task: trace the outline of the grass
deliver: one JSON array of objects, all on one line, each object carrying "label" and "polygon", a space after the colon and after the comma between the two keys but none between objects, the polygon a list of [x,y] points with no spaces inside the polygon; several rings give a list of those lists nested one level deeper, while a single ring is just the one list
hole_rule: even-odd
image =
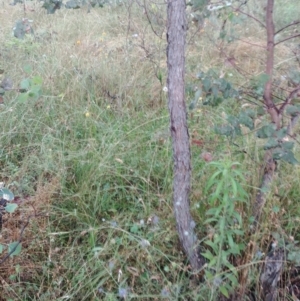
[{"label": "grass", "polygon": [[[2,148],[0,155],[0,180],[10,185],[20,202],[18,211],[10,216],[6,215],[0,238],[5,243],[17,239],[22,225],[29,215],[41,215],[32,218],[24,233],[22,253],[0,265],[1,296],[2,300],[117,300],[121,299],[152,300],[208,300],[215,287],[208,281],[196,286],[190,280],[189,267],[179,245],[172,209],[172,150],[168,132],[169,120],[166,102],[168,97],[162,89],[166,84],[165,41],[153,33],[146,18],[141,18],[141,8],[135,5],[107,6],[101,9],[94,9],[86,16],[84,10],[61,10],[49,16],[35,2],[30,4],[36,11],[26,11],[26,17],[32,19],[36,37],[17,40],[10,33],[15,21],[25,16],[21,5],[11,7],[6,4],[0,10],[1,33],[0,42],[2,77],[11,77],[15,89],[25,77],[39,76],[43,79],[42,95],[39,99],[20,102],[16,91],[6,92],[0,112],[2,130],[0,136]],[[242,162],[242,171],[247,181],[248,199],[253,200],[259,183],[260,143],[250,135],[246,135],[233,142],[214,133],[214,125],[224,123],[226,114],[238,111],[239,106],[230,100],[216,108],[203,107],[188,116],[191,138],[201,141],[201,147],[192,143],[193,171],[191,206],[199,235],[203,239],[209,234],[204,224],[206,207],[204,188],[212,172],[200,155],[205,151],[212,152],[215,161],[229,160]],[[267,236],[274,230],[297,239],[298,204],[299,192],[298,169],[282,164],[281,173],[273,186],[281,200],[271,197],[261,232],[251,239],[257,247],[247,253],[251,254],[266,247]],[[198,85],[194,75],[200,69],[219,68],[220,72],[231,73],[236,84],[243,85],[249,80],[232,70],[224,68],[224,59],[213,45],[210,52],[205,50],[211,41],[209,29],[201,33],[202,45],[194,36],[188,47],[187,84]],[[252,52],[239,42],[238,47],[226,46],[238,60],[257,75],[264,71],[258,60],[249,59],[261,55],[260,51]],[[154,4],[148,7],[155,31],[163,32],[164,11]],[[244,263],[253,267],[248,285],[257,281],[256,261]],[[245,207],[241,213],[246,221],[249,213]],[[286,54],[285,49],[277,57],[279,63]],[[286,9],[285,15],[290,15],[294,11]],[[251,237],[246,236],[243,241],[247,244]],[[253,32],[248,39],[257,39]],[[279,213],[274,207],[280,207]]]}]

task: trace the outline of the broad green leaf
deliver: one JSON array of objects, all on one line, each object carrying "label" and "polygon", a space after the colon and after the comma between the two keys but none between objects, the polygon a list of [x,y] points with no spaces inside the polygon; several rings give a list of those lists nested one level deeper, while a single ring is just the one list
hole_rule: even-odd
[{"label": "broad green leaf", "polygon": [[205,92],[209,92],[209,91],[211,88],[212,82],[211,84],[211,79],[207,77],[202,81],[203,88]]},{"label": "broad green leaf", "polygon": [[12,242],[14,243],[10,243],[8,247],[8,251],[9,253],[13,251],[13,253],[9,255],[11,256],[15,256],[20,254],[22,248],[22,244],[18,242]]},{"label": "broad green leaf", "polygon": [[212,93],[214,97],[218,97],[219,93],[219,90],[215,84],[212,88]]},{"label": "broad green leaf", "polygon": [[31,65],[27,64],[23,66],[24,73],[25,71],[28,75],[29,74],[32,72],[32,68]]},{"label": "broad green leaf", "polygon": [[4,247],[1,243],[0,245],[0,254],[3,252],[4,248]]},{"label": "broad green leaf", "polygon": [[282,128],[275,133],[277,138],[280,139],[284,139],[282,138],[286,137],[287,133],[287,128],[285,127],[283,128]]},{"label": "broad green leaf", "polygon": [[22,103],[23,103],[27,101],[29,96],[28,93],[22,93],[18,95],[17,100]]},{"label": "broad green leaf", "polygon": [[10,213],[13,213],[16,209],[18,206],[18,205],[14,203],[9,203],[11,204],[7,204],[5,207],[5,210]]},{"label": "broad green leaf", "polygon": [[27,77],[26,79],[23,79],[20,84],[20,88],[24,90],[28,90],[30,87],[30,81]]},{"label": "broad green leaf", "polygon": [[280,147],[277,148],[273,150],[273,154],[272,155],[274,160],[280,160],[282,157],[285,151]]},{"label": "broad green leaf", "polygon": [[294,142],[288,142],[290,141],[286,142],[283,142],[282,144],[282,148],[285,150],[292,150],[294,146]]},{"label": "broad green leaf", "polygon": [[266,150],[274,148],[278,146],[279,144],[278,140],[274,138],[269,138],[264,146],[265,151]]},{"label": "broad green leaf", "polygon": [[34,76],[31,80],[32,85],[34,85],[41,86],[43,81],[41,77],[39,76]]},{"label": "broad green leaf", "polygon": [[0,191],[0,197],[6,200],[6,201],[10,201],[14,200],[14,195],[10,190],[6,188],[2,188]]},{"label": "broad green leaf", "polygon": [[263,107],[258,107],[257,111],[257,115],[262,116],[266,114],[266,109]]},{"label": "broad green leaf", "polygon": [[251,118],[255,118],[256,116],[256,111],[252,109],[246,109],[244,113]]},{"label": "broad green leaf", "polygon": [[289,76],[295,84],[299,84],[300,82],[300,71],[297,69],[299,68],[292,70],[289,72]]},{"label": "broad green leaf", "polygon": [[261,74],[258,76],[257,76],[256,80],[258,81],[260,85],[265,86],[265,85],[269,80],[270,76],[264,73],[262,74]]},{"label": "broad green leaf", "polygon": [[225,286],[220,286],[220,290],[223,295],[227,298],[229,298],[229,295],[228,291]]},{"label": "broad green leaf", "polygon": [[276,130],[276,125],[272,123],[267,125],[266,125],[260,128],[257,132],[257,137],[260,138],[268,138],[272,136]]},{"label": "broad green leaf", "polygon": [[239,122],[247,127],[251,130],[255,129],[254,128],[254,122],[252,118],[244,112],[241,112],[239,118]]},{"label": "broad green leaf", "polygon": [[286,114],[293,116],[297,116],[300,112],[300,107],[295,105],[288,105],[286,108]]},{"label": "broad green leaf", "polygon": [[139,232],[139,226],[136,224],[135,224],[131,226],[130,231],[130,232],[135,234]]},{"label": "broad green leaf", "polygon": [[209,103],[212,107],[218,106],[219,104],[223,102],[223,98],[221,97],[212,97],[208,100],[210,100]]},{"label": "broad green leaf", "polygon": [[298,160],[294,157],[294,153],[291,151],[286,151],[282,157],[281,159],[293,165],[299,164]]},{"label": "broad green leaf", "polygon": [[234,134],[239,135],[241,135],[241,131],[239,119],[236,117],[231,115],[230,114],[227,118],[228,121],[234,129]]}]

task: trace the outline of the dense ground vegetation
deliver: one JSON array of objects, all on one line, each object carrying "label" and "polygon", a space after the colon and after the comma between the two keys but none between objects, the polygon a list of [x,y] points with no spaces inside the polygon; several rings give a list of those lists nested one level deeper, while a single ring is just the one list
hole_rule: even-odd
[{"label": "dense ground vegetation", "polygon": [[[85,8],[78,10],[59,9],[54,15],[47,15],[38,2],[28,3],[26,17],[31,20],[34,34],[19,40],[12,36],[12,29],[16,21],[24,18],[24,6],[11,6],[3,2],[0,8],[0,64],[1,80],[8,77],[13,81],[13,89],[6,92],[0,106],[1,122],[0,179],[14,192],[19,208],[14,214],[4,216],[0,242],[6,244],[19,238],[20,231],[28,216],[33,216],[23,235],[22,252],[0,265],[1,300],[116,300],[120,299],[159,300],[214,300],[218,286],[230,291],[238,278],[240,292],[258,294],[258,280],[263,256],[274,239],[289,246],[291,255],[287,261],[288,268],[294,268],[300,260],[296,243],[299,239],[299,167],[280,162],[280,174],[275,177],[259,230],[254,236],[249,233],[251,210],[262,173],[261,148],[263,142],[243,127],[243,135],[233,139],[218,135],[214,127],[223,125],[228,115],[238,113],[241,105],[250,106],[243,100],[227,99],[217,107],[203,106],[195,96],[199,80],[197,74],[213,69],[220,77],[230,80],[237,90],[249,84],[252,78],[264,72],[265,32],[252,20],[235,13],[232,30],[241,37],[233,42],[218,39],[223,20],[214,15],[202,21],[189,9],[189,26],[187,46],[186,87],[187,102],[194,108],[189,113],[189,128],[191,141],[193,174],[191,197],[191,206],[197,234],[211,251],[209,256],[216,257],[215,275],[207,273],[204,281],[196,284],[191,281],[190,270],[178,241],[171,202],[172,184],[172,154],[169,136],[169,118],[167,108],[166,74],[165,5],[153,3],[142,4],[138,1],[92,9],[88,15]],[[241,184],[237,189],[240,202],[228,212],[228,207],[211,198],[212,176],[218,169],[228,171],[233,180]],[[276,54],[275,71],[278,76],[285,76],[289,66],[299,64],[299,40],[292,40],[287,44],[280,45]],[[282,0],[275,11],[275,22],[283,25],[296,19],[300,8],[298,3],[288,4]],[[232,231],[237,223],[240,232],[233,232],[234,243],[228,237],[219,244],[223,249],[232,248],[230,262],[217,256],[212,237],[223,234],[225,223]],[[40,97],[20,98],[19,86],[25,78],[42,83]],[[230,197],[233,193],[220,176],[220,199]],[[263,6],[254,0],[251,14],[262,16]],[[209,210],[219,208],[219,221],[210,220]],[[288,291],[283,283],[283,300],[288,300]],[[295,129],[296,155],[299,148]],[[233,273],[224,272],[224,265]],[[220,285],[228,280],[229,287]],[[212,158],[216,165],[207,164]]]}]

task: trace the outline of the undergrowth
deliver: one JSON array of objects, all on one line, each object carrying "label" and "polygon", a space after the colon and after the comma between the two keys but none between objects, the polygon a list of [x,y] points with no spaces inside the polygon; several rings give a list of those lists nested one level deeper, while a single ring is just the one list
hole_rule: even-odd
[{"label": "undergrowth", "polygon": [[[168,130],[169,120],[166,103],[167,96],[164,88],[166,84],[165,41],[153,33],[146,18],[141,18],[141,6],[127,5],[94,9],[83,18],[81,10],[61,10],[49,16],[34,2],[34,11],[27,11],[25,16],[32,20],[36,37],[28,36],[21,40],[12,37],[11,32],[15,20],[22,18],[24,13],[20,5],[11,7],[6,4],[0,10],[1,33],[0,42],[2,78],[10,77],[14,84],[14,89],[6,92],[0,108],[1,124],[0,176],[2,181],[9,184],[20,204],[19,209],[12,215],[5,215],[0,239],[5,243],[18,237],[20,228],[26,217],[37,212],[43,217],[32,218],[24,233],[22,255],[11,258],[0,266],[1,300],[117,300],[121,299],[158,300],[210,300],[219,284],[208,279],[214,267],[210,264],[206,272],[207,280],[195,286],[191,279],[190,270],[179,244],[172,209],[172,153]],[[215,200],[204,190],[212,174],[203,154],[210,153],[213,160],[222,165],[238,161],[240,165],[236,174],[242,173],[246,182],[240,190],[248,195],[247,202],[253,201],[261,172],[259,142],[246,134],[235,142],[214,133],[214,125],[223,123],[227,115],[237,110],[237,105],[230,99],[217,108],[202,107],[189,114],[189,121],[193,162],[193,179],[191,195],[191,207],[199,237],[215,250],[206,212]],[[276,181],[276,198],[271,196],[266,219],[262,222],[262,229],[247,247],[249,224],[240,222],[249,218],[248,206],[230,207],[230,217],[238,217],[238,227],[245,227],[240,232],[232,230],[232,236],[238,234],[243,246],[230,257],[230,261],[218,262],[215,279],[229,277],[235,284],[242,279],[245,288],[256,284],[259,258],[254,256],[258,252],[266,252],[270,234],[275,231],[288,238],[299,239],[297,226],[299,211],[296,201],[299,197],[298,167],[294,167],[283,182]],[[204,50],[211,39],[206,33],[192,27],[204,39],[204,46],[192,35],[188,46],[187,87],[193,89],[195,73],[214,66],[241,85],[246,81],[230,67],[226,69],[223,58],[213,46],[210,52]],[[18,89],[23,79],[38,76],[42,79],[41,96],[20,101]],[[239,59],[258,73],[262,72],[258,61],[244,60],[254,54],[239,44],[227,47]],[[226,191],[219,195],[220,207],[225,212],[222,219],[214,225],[221,234],[229,204],[221,202],[222,195],[232,199],[232,192],[226,185]],[[253,256],[249,280],[244,279],[237,267],[247,256]],[[222,272],[224,262],[233,270],[234,277]],[[162,12],[155,27],[162,28]],[[154,16],[161,11],[153,6],[151,12]],[[222,248],[226,249],[228,241],[222,241]],[[187,92],[187,103],[193,101]],[[228,227],[236,227],[232,220]]]}]

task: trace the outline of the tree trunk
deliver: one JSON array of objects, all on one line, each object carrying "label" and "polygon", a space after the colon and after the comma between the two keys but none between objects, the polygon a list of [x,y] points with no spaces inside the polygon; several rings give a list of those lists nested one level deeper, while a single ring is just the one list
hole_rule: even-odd
[{"label": "tree trunk", "polygon": [[195,225],[190,213],[189,197],[191,170],[189,136],[187,124],[187,115],[185,101],[185,87],[184,83],[185,65],[185,45],[186,31],[187,27],[185,10],[186,6],[185,0],[168,0],[168,24],[167,39],[168,43],[167,52],[168,76],[168,102],[170,117],[170,127],[173,146],[174,168],[173,197],[173,202],[177,227],[179,235],[180,241],[192,267],[193,272],[199,271],[204,264],[204,260],[199,251],[199,243],[194,231]]},{"label": "tree trunk", "polygon": [[[267,52],[266,73],[269,77],[264,90],[264,103],[270,116],[271,120],[276,126],[277,130],[280,128],[281,124],[280,125],[281,120],[279,110],[275,105],[273,101],[272,94],[272,78],[274,66],[274,51],[275,47],[274,36],[275,36],[274,31],[273,12],[274,4],[274,0],[268,0],[266,10],[266,18],[267,40]],[[254,233],[257,229],[262,211],[265,205],[267,193],[268,193],[272,183],[275,170],[276,170],[276,162],[273,158],[273,149],[266,151],[264,159],[265,166],[264,169],[260,189],[256,196],[256,201],[253,208],[254,222],[254,226],[253,231]]]}]

